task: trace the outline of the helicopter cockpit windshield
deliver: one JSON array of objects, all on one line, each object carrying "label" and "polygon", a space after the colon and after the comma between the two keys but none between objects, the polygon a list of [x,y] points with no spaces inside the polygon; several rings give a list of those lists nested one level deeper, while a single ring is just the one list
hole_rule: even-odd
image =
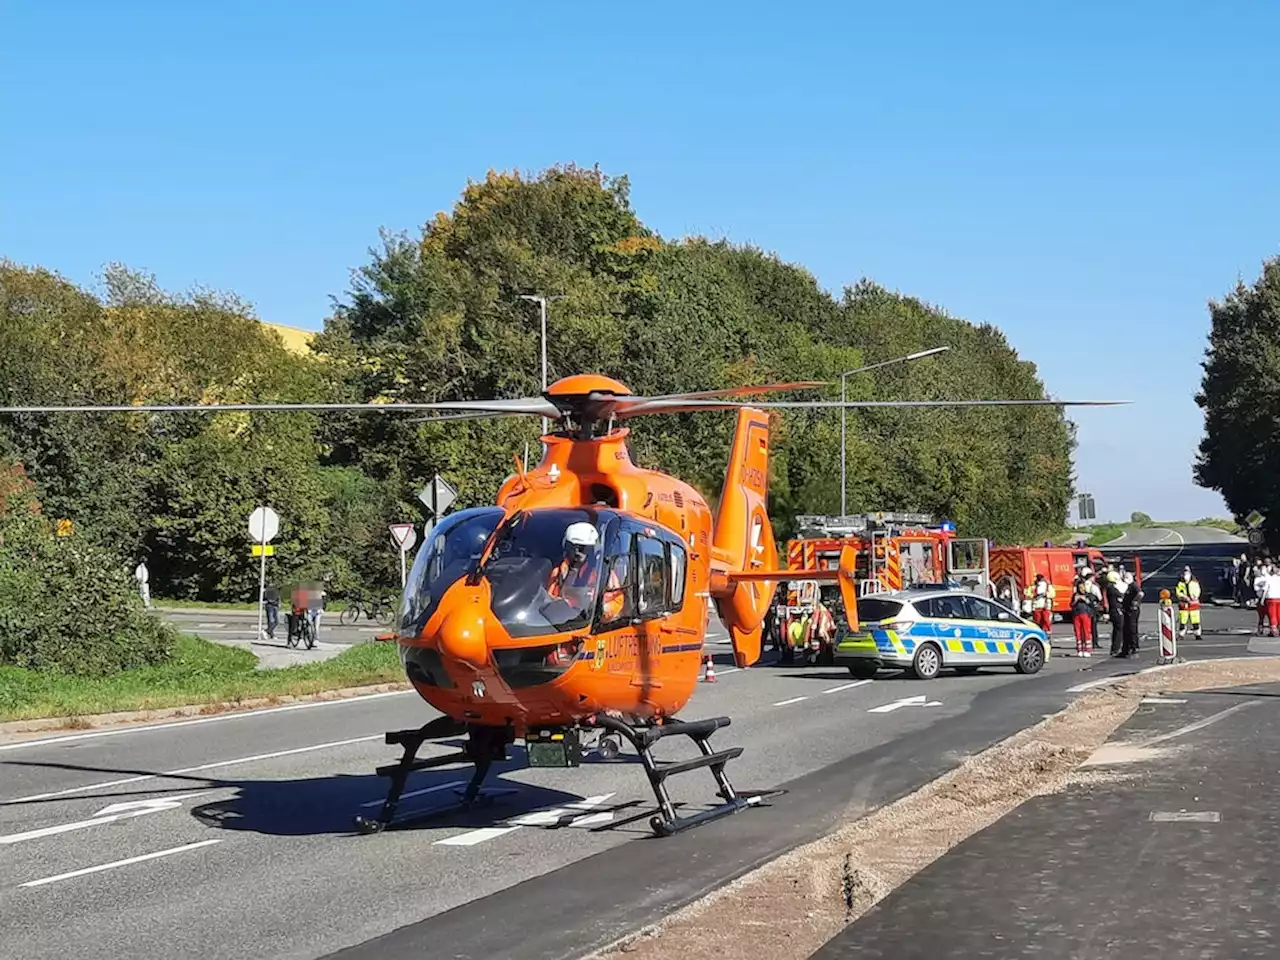
[{"label": "helicopter cockpit windshield", "polygon": [[491,608],[511,637],[529,637],[555,634],[586,627],[592,620],[598,600],[603,563],[604,525],[608,517],[593,509],[557,508],[529,510],[515,515],[499,530],[493,550],[483,567],[483,575],[491,587]]},{"label": "helicopter cockpit windshield", "polygon": [[483,552],[486,543],[503,518],[504,512],[500,507],[481,507],[461,511],[448,516],[439,523],[416,554],[401,604],[400,635],[407,637],[417,637],[435,611],[441,598],[450,586],[473,569]]}]

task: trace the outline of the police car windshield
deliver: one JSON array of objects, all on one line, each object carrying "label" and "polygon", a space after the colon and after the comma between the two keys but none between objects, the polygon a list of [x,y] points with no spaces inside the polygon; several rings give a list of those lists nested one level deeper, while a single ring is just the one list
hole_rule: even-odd
[{"label": "police car windshield", "polygon": [[602,566],[603,523],[605,519],[592,509],[554,509],[527,510],[513,516],[499,531],[492,551],[482,570],[491,588],[491,608],[511,637],[528,637],[555,634],[586,627],[592,620],[597,603]]},{"label": "police car windshield", "polygon": [[864,597],[857,601],[858,620],[868,622],[876,622],[893,619],[903,610],[903,602],[873,597]]},{"label": "police car windshield", "polygon": [[436,609],[443,594],[459,579],[473,569],[483,551],[484,546],[504,515],[504,511],[497,507],[484,507],[460,511],[445,518],[434,529],[415,557],[401,603],[400,632],[402,636],[417,637]]}]

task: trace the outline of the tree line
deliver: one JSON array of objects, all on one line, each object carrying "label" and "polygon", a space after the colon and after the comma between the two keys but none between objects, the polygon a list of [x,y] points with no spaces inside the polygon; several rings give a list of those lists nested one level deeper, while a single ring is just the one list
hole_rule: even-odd
[{"label": "tree line", "polygon": [[1256,510],[1268,518],[1262,529],[1268,549],[1280,552],[1280,486],[1275,482],[1280,473],[1280,256],[1266,260],[1252,285],[1240,280],[1225,297],[1208,304],[1211,324],[1203,369],[1202,386],[1195,399],[1204,412],[1205,423],[1193,476],[1200,486],[1220,492],[1237,520]]},{"label": "tree line", "polygon": [[[520,294],[554,295],[549,322],[550,377],[595,370],[620,379],[637,393],[672,393],[782,380],[837,380],[844,370],[937,345],[952,347],[942,356],[848,378],[850,399],[1034,399],[1046,396],[1033,364],[1019,358],[1001,332],[862,279],[833,298],[807,271],[756,248],[698,239],[667,240],[643,224],[630,205],[628,181],[588,169],[558,166],[534,176],[495,173],[466,187],[452,211],[437,213],[415,236],[384,234],[326,318],[308,356],[296,355],[235,295],[205,291],[169,293],[147,275],[116,264],[106,269],[100,291],[87,290],[42,267],[0,264],[0,401],[8,405],[327,401],[435,401],[535,395],[540,391],[540,337],[535,309]],[[283,518],[272,568],[277,579],[326,579],[336,591],[397,586],[398,568],[386,524],[423,517],[415,492],[438,471],[460,489],[459,507],[489,502],[517,455],[538,450],[536,418],[418,423],[403,414],[227,413],[182,416],[95,413],[0,417],[0,462],[22,464],[43,517],[73,519],[78,539],[112,555],[123,571],[145,558],[156,595],[203,600],[251,598],[257,590],[245,524],[252,507],[269,502]],[[848,498],[851,511],[920,510],[953,520],[964,533],[1030,543],[1061,530],[1071,494],[1072,425],[1054,407],[977,410],[855,410],[848,413]],[[840,413],[790,410],[775,419],[770,505],[784,536],[795,514],[839,512]],[[727,413],[642,417],[629,423],[635,461],[681,475],[714,501],[719,491],[733,422]]]}]

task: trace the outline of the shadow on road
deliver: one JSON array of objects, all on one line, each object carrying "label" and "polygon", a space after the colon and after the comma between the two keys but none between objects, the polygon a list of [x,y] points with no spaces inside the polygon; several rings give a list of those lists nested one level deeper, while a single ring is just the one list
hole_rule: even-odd
[{"label": "shadow on road", "polygon": [[[168,787],[140,786],[137,790],[81,794],[0,806],[40,804],[62,800],[111,799],[185,793],[197,789],[236,791],[234,796],[193,807],[190,814],[209,827],[277,836],[356,835],[353,816],[376,817],[387,792],[389,781],[374,774],[329,776],[295,779],[230,779],[134,768],[33,761],[9,761],[7,765],[128,776],[149,776],[173,785]],[[505,821],[539,811],[579,803],[583,798],[569,792],[502,779],[507,774],[527,767],[523,749],[513,747],[511,760],[495,765],[485,783],[486,789],[510,792],[465,810],[452,807],[471,776],[471,766],[422,771],[411,775],[391,830],[411,830],[417,828],[475,828],[504,825]],[[591,813],[605,813],[638,806],[634,802],[589,808]],[[625,757],[611,762],[595,759],[589,762],[628,765],[637,758]],[[552,828],[568,824],[552,820],[531,825]]]}]

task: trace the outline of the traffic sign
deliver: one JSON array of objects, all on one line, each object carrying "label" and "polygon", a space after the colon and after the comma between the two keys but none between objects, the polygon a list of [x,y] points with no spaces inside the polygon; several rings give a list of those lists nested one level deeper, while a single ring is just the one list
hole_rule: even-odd
[{"label": "traffic sign", "polygon": [[1258,547],[1262,546],[1265,541],[1264,535],[1262,531],[1257,529],[1253,529],[1248,532],[1247,538],[1251,546]]},{"label": "traffic sign", "polygon": [[414,525],[410,523],[391,524],[389,528],[393,542],[401,552],[406,552],[412,548],[416,542],[417,537]]},{"label": "traffic sign", "polygon": [[1252,510],[1245,519],[1246,525],[1251,529],[1256,529],[1267,519],[1258,510]]},{"label": "traffic sign", "polygon": [[264,556],[274,556],[275,552],[275,546],[270,544],[265,544],[256,543],[251,545],[251,556],[257,557]]},{"label": "traffic sign", "polygon": [[437,473],[431,483],[426,485],[418,494],[418,498],[431,513],[437,518],[445,513],[456,500],[459,492]]},{"label": "traffic sign", "polygon": [[253,511],[249,519],[248,526],[250,534],[255,543],[267,543],[276,537],[279,531],[279,516],[271,507],[261,506]]}]

